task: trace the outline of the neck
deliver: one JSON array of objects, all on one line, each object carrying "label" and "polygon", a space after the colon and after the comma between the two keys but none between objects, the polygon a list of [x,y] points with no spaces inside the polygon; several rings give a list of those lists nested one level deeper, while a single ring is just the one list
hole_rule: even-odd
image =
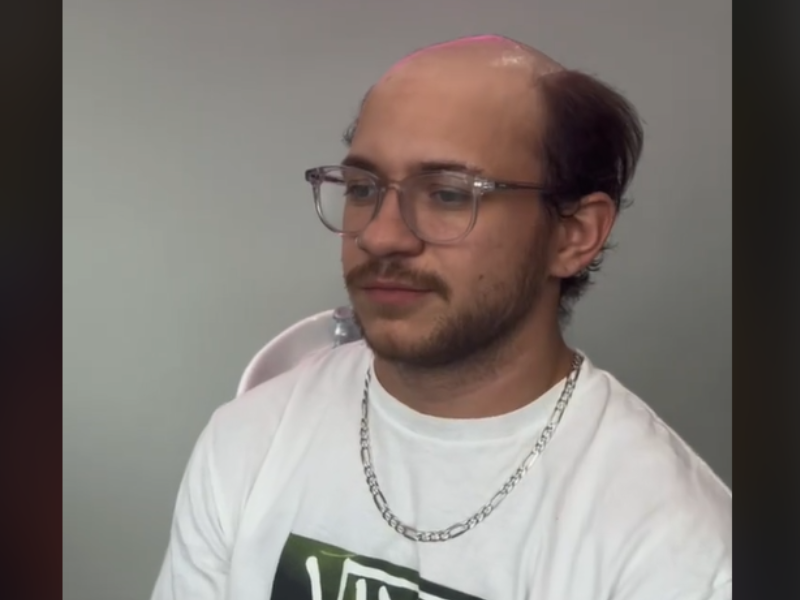
[{"label": "neck", "polygon": [[468,364],[433,370],[411,370],[406,367],[375,357],[374,366],[376,376],[387,391],[401,402],[420,413],[443,418],[464,419],[484,418],[505,414],[523,407],[542,395],[570,373],[573,353],[564,341],[559,325],[544,325],[533,322],[523,326],[515,336],[485,355],[478,355]]}]

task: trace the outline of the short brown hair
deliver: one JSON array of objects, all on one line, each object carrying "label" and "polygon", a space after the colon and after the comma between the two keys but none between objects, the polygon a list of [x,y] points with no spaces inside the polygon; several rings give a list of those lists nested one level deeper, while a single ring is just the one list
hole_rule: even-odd
[{"label": "short brown hair", "polygon": [[[539,77],[535,84],[544,103],[544,131],[536,154],[543,160],[544,185],[550,191],[544,195],[545,201],[559,215],[569,214],[570,209],[584,196],[597,192],[606,193],[620,210],[629,204],[624,196],[632,179],[641,154],[643,142],[643,129],[636,110],[621,94],[592,76],[574,70],[562,70]],[[606,247],[585,270],[560,282],[560,310],[562,318],[567,318],[575,301],[580,298],[592,282],[591,275],[599,269]]]}]

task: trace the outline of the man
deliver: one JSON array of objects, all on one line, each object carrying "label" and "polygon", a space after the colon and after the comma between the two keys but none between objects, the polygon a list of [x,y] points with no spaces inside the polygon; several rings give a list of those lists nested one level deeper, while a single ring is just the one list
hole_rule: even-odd
[{"label": "man", "polygon": [[394,66],[369,92],[348,138],[349,152],[341,164],[307,171],[320,219],[340,236],[346,286],[365,339],[327,352],[218,409],[197,444],[179,493],[168,552],[153,600],[334,600],[400,600],[411,598],[454,600],[726,600],[731,598],[731,495],[703,461],[637,397],[563,341],[562,324],[597,266],[640,153],[643,134],[634,110],[623,98],[595,79],[567,70],[540,52],[504,38],[485,36],[436,45],[413,54]]}]

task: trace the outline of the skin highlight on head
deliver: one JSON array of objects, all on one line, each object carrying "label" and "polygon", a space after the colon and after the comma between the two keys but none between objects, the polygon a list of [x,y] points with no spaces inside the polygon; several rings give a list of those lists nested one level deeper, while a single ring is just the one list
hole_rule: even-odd
[{"label": "skin highlight on head", "polygon": [[[426,244],[414,235],[401,216],[397,191],[389,190],[377,215],[358,238],[343,236],[342,257],[346,285],[366,339],[375,354],[375,374],[391,394],[418,411],[443,417],[474,418],[506,413],[527,404],[567,375],[573,354],[563,340],[559,318],[560,280],[584,269],[603,248],[616,215],[616,207],[604,193],[589,194],[577,201],[570,217],[556,215],[537,199],[537,192],[517,190],[483,196],[474,228],[463,240],[451,245]],[[439,44],[416,52],[397,63],[373,86],[363,104],[346,161],[366,166],[388,182],[399,182],[431,163],[459,164],[491,180],[538,183],[546,176],[534,142],[544,134],[547,114],[536,87],[537,79],[564,70],[559,64],[532,48],[498,36],[483,36]],[[376,279],[396,281],[428,291],[418,302],[398,307],[375,304],[364,292],[363,285]]]}]

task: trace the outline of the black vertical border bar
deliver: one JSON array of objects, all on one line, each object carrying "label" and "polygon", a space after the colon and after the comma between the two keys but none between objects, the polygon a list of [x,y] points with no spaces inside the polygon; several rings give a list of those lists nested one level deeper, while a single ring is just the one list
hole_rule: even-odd
[{"label": "black vertical border bar", "polygon": [[734,518],[735,551],[734,556],[736,597],[742,599],[800,598],[800,359],[800,185],[800,92],[800,4],[790,0],[753,2],[738,0],[734,5],[734,53],[736,60],[734,83],[734,273],[734,446],[736,480]]},{"label": "black vertical border bar", "polygon": [[0,7],[0,227],[0,441],[0,516],[2,523],[0,554],[0,575],[3,581],[0,597],[46,600],[61,598],[62,566],[62,155],[62,4],[54,2],[5,2]]}]

